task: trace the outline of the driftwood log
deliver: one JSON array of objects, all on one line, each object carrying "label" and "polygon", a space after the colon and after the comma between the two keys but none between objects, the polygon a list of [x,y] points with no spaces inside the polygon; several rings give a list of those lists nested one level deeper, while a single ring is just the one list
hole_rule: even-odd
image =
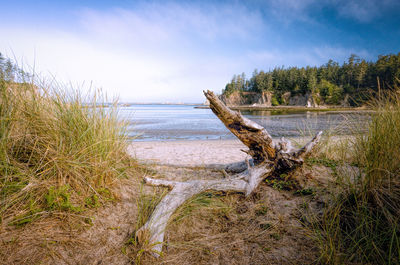
[{"label": "driftwood log", "polygon": [[197,180],[182,182],[156,179],[145,177],[144,180],[146,184],[154,186],[165,186],[170,188],[171,190],[160,202],[145,225],[136,232],[136,237],[139,242],[147,242],[151,247],[154,256],[158,257],[161,253],[164,239],[164,235],[169,219],[176,209],[193,196],[208,190],[225,191],[231,191],[243,193],[248,196],[253,192],[263,180],[269,177],[292,171],[304,163],[304,159],[318,142],[321,136],[322,132],[320,132],[309,142],[303,147],[298,149],[292,146],[291,142],[283,138],[279,140],[273,140],[267,130],[258,124],[244,117],[240,113],[231,110],[211,91],[203,92],[210,103],[210,108],[214,113],[235,136],[249,148],[249,150],[243,151],[250,155],[252,159],[251,161],[247,160],[241,164],[229,165],[225,168],[228,171],[237,173],[223,179],[215,180]]}]

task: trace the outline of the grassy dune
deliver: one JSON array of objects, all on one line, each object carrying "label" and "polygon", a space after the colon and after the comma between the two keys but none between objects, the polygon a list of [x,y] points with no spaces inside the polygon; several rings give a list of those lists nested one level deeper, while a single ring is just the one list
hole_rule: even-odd
[{"label": "grassy dune", "polygon": [[[0,262],[11,260],[15,263],[52,263],[66,253],[69,261],[74,257],[74,261],[84,262],[79,253],[86,251],[86,257],[94,260],[93,251],[102,247],[106,250],[96,256],[98,260],[123,254],[124,262],[155,264],[149,253],[152,246],[136,244],[133,232],[145,223],[166,190],[138,185],[138,178],[131,178],[127,192],[115,192],[114,186],[123,178],[137,176],[133,170],[140,168],[126,153],[128,143],[125,123],[118,120],[116,104],[108,108],[105,99],[97,94],[84,96],[78,91],[51,86],[0,79],[0,233],[7,234],[9,239],[0,241]],[[319,263],[328,264],[400,264],[400,93],[393,92],[379,97],[371,105],[372,111],[367,133],[356,133],[353,138],[322,142],[318,153],[307,161],[308,166],[291,176],[285,176],[283,180],[270,180],[248,199],[238,194],[202,193],[187,202],[173,215],[167,230],[168,248],[160,261],[168,264],[209,264],[217,261],[228,264],[244,264],[250,261],[260,264],[271,261],[279,263],[295,262],[300,264],[313,263],[317,258],[316,241],[320,252]],[[35,226],[41,231],[54,219],[63,219],[57,225],[68,221],[70,230],[77,228],[78,220],[90,223],[85,214],[88,209],[100,207],[104,202],[116,200],[119,195],[126,201],[118,206],[109,204],[97,217],[104,219],[92,226],[92,235],[104,235],[104,240],[119,236],[119,242],[110,247],[94,237],[97,244],[86,250],[76,243],[83,232],[68,236],[65,241],[70,250],[48,247],[51,229],[44,231],[36,242]],[[154,166],[154,172],[148,169],[143,174],[159,174],[182,179],[201,178],[223,178],[222,173],[200,168],[183,169],[168,167]],[[316,202],[317,193],[331,194],[320,215],[314,210],[315,219],[310,222],[313,238],[305,236],[303,215],[310,206]],[[335,187],[302,187],[295,180],[320,176],[313,166],[318,164],[324,173],[330,168]],[[23,235],[32,234],[34,238],[26,239],[26,250],[21,250],[14,236],[17,232]],[[338,170],[339,167],[353,167],[357,174],[346,174],[346,170]],[[54,245],[63,244],[61,239],[51,240]],[[58,254],[41,255],[48,250]],[[64,229],[59,234],[66,238]],[[127,189],[123,184],[119,189]]]},{"label": "grassy dune", "polygon": [[22,225],[53,213],[67,214],[72,213],[78,214],[88,208],[95,207],[107,200],[113,199],[112,185],[115,180],[125,176],[126,170],[129,166],[129,159],[125,151],[127,142],[126,137],[125,125],[117,119],[117,111],[116,107],[106,108],[100,106],[104,99],[95,95],[83,97],[78,91],[61,89],[57,87],[38,86],[31,83],[17,83],[0,79],[0,214],[2,225]]},{"label": "grassy dune", "polygon": [[[326,133],[315,155],[309,158],[304,168],[292,176],[300,179],[309,178],[315,183],[302,189],[289,183],[296,183],[295,178],[288,182],[269,180],[249,201],[237,195],[218,194],[207,192],[194,197],[177,210],[167,229],[168,246],[163,262],[179,261],[184,265],[194,261],[198,264],[213,263],[218,256],[228,264],[243,264],[249,260],[261,265],[265,260],[279,263],[312,264],[399,264],[400,258],[400,93],[391,92],[377,97],[371,104],[371,119],[364,124],[357,123],[353,137],[336,137]],[[150,246],[135,246],[132,257],[137,263],[150,264],[151,260],[144,253],[149,252]],[[138,205],[139,216],[149,216],[160,197],[147,197],[147,204]],[[302,229],[309,229],[310,242]],[[314,252],[314,246],[318,246],[319,254]],[[202,170],[197,169],[192,175],[198,174]],[[246,255],[247,249],[253,255]]]},{"label": "grassy dune", "polygon": [[350,161],[358,167],[357,174],[338,174],[336,187],[333,191],[333,195],[322,217],[319,227],[313,227],[320,246],[322,263],[338,264],[400,264],[400,142],[400,95],[397,91],[379,95],[371,104],[371,108],[377,111],[372,114],[370,122],[366,125],[369,132],[358,134],[351,142],[351,146],[346,145],[348,159],[338,161],[345,164]]}]

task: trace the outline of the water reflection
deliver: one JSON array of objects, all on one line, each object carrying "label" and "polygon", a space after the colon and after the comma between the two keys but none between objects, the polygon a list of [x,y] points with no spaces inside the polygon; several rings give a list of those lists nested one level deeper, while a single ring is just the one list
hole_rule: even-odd
[{"label": "water reflection", "polygon": [[[207,139],[233,139],[234,137],[216,117],[210,109],[197,109],[192,106],[174,105],[133,105],[120,108],[120,115],[130,122],[129,128],[129,134],[135,141],[152,140],[191,140],[196,139],[200,140]],[[362,126],[363,122],[368,118],[368,114],[349,112],[340,113],[333,112],[298,111],[276,110],[259,110],[255,111],[240,111],[244,116],[255,121],[267,129],[270,134],[275,137],[290,136],[299,136],[312,134],[320,130],[331,130],[338,134],[351,134],[354,129]]]}]

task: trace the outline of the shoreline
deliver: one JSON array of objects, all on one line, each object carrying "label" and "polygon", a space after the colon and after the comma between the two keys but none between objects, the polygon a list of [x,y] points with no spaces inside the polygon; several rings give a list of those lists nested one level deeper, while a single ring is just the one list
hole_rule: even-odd
[{"label": "shoreline", "polygon": [[139,141],[130,143],[128,147],[128,153],[133,157],[144,163],[167,165],[186,166],[194,167],[201,166],[209,167],[211,165],[228,164],[226,163],[242,162],[246,157],[248,155],[240,150],[248,148],[237,139],[225,139],[221,140],[217,140],[187,140],[165,141]]},{"label": "shoreline", "polygon": [[[128,147],[128,154],[143,163],[174,166],[181,167],[217,167],[220,165],[244,161],[248,155],[240,150],[247,150],[248,148],[237,139],[211,139],[207,140],[180,140],[158,141],[136,141],[130,143]],[[305,142],[312,137],[286,137],[294,143],[299,142]]]},{"label": "shoreline", "polygon": [[[309,111],[316,112],[361,112],[359,111],[366,112],[370,112],[374,111],[365,107],[351,107],[329,106],[314,107],[298,106],[269,106],[255,105],[257,106],[249,105],[242,105],[238,106],[227,106],[232,110],[255,111],[278,111],[301,112]],[[196,106],[193,108],[202,109],[210,109],[210,107],[205,105],[200,106]]]}]

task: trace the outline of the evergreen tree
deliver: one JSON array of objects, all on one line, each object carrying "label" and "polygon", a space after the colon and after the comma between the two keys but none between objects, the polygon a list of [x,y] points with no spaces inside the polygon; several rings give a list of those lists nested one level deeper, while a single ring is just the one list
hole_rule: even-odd
[{"label": "evergreen tree", "polygon": [[[270,91],[274,94],[274,98],[278,101],[282,102],[281,97],[285,92],[292,92],[295,94],[302,94],[311,93],[315,95],[320,92],[322,97],[328,104],[339,104],[341,99],[347,94],[351,97],[359,97],[371,90],[377,90],[378,84],[377,80],[380,79],[381,88],[386,89],[393,88],[400,83],[400,53],[396,54],[380,55],[376,62],[368,62],[353,54],[340,66],[337,62],[330,60],[325,64],[319,67],[291,67],[286,69],[283,67],[277,67],[267,72],[254,70],[251,79],[247,80],[245,74],[235,75],[230,82],[225,86],[224,93],[230,93],[237,90],[242,91],[252,91],[259,92]],[[358,104],[362,102],[355,102]]]}]

